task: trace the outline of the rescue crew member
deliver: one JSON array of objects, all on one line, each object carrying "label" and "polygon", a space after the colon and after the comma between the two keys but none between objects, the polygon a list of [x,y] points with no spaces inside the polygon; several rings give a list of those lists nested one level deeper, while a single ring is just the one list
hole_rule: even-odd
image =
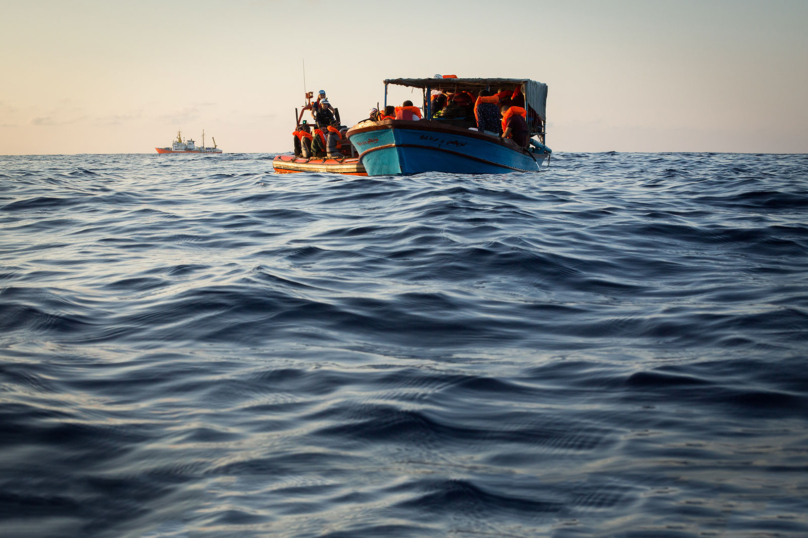
[{"label": "rescue crew member", "polygon": [[502,122],[503,133],[501,138],[510,138],[519,146],[523,148],[527,147],[529,140],[527,124],[525,120],[526,112],[524,108],[511,106],[506,104],[499,107],[503,117]]},{"label": "rescue crew member", "polygon": [[422,115],[420,109],[414,106],[411,100],[406,100],[401,107],[395,107],[395,119],[402,120],[418,121],[418,120],[422,119]]},{"label": "rescue crew member", "polygon": [[334,122],[334,109],[327,99],[325,90],[320,90],[316,101],[312,105],[311,112],[318,127],[322,128],[326,128]]}]

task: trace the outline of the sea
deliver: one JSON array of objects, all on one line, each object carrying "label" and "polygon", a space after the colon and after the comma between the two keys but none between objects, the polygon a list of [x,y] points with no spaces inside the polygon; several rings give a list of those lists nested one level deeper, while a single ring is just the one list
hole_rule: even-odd
[{"label": "sea", "polygon": [[424,174],[406,177],[358,177],[321,174],[274,174],[271,154],[0,156],[0,536],[29,538],[398,537],[654,537],[808,537],[808,155],[560,153],[538,172],[497,175]]}]

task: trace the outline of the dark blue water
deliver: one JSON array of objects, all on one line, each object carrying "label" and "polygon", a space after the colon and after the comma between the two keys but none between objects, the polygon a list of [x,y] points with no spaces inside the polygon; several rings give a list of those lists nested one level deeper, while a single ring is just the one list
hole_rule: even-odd
[{"label": "dark blue water", "polygon": [[731,537],[808,536],[808,156],[683,154],[561,154],[545,173],[486,176],[425,175],[401,178],[362,178],[325,175],[274,175],[269,155],[179,156],[137,155],[0,157],[0,536],[30,537],[463,537]]}]

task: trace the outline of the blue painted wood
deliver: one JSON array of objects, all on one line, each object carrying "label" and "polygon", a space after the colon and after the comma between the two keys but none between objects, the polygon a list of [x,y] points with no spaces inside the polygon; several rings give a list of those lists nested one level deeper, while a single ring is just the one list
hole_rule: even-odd
[{"label": "blue painted wood", "polygon": [[409,121],[407,127],[381,123],[377,129],[348,136],[360,154],[360,160],[369,175],[387,175],[416,174],[426,172],[437,172],[475,174],[487,174],[508,173],[516,171],[536,171],[546,155],[534,154],[535,160],[525,153],[491,141],[463,135],[457,132],[441,132],[420,130]]}]

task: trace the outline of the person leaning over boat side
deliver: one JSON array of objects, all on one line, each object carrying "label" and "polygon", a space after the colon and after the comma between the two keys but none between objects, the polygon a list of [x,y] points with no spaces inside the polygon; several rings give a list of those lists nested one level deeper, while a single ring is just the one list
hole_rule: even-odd
[{"label": "person leaning over boat side", "polygon": [[422,117],[420,109],[414,106],[411,100],[405,100],[401,107],[395,107],[395,119],[404,120],[417,121],[422,119]]},{"label": "person leaning over boat side", "polygon": [[526,122],[524,118],[526,112],[523,108],[510,106],[506,104],[499,107],[503,117],[502,124],[503,131],[502,138],[511,138],[519,147],[526,148],[528,144],[528,130]]},{"label": "person leaning over boat side", "polygon": [[379,112],[377,108],[374,107],[370,109],[369,114],[369,118],[367,118],[371,121],[380,121],[381,117]]},{"label": "person leaning over boat side", "polygon": [[498,97],[492,96],[490,91],[484,89],[480,91],[475,103],[474,110],[478,131],[494,133],[498,135],[501,133],[500,116],[498,104]]}]

